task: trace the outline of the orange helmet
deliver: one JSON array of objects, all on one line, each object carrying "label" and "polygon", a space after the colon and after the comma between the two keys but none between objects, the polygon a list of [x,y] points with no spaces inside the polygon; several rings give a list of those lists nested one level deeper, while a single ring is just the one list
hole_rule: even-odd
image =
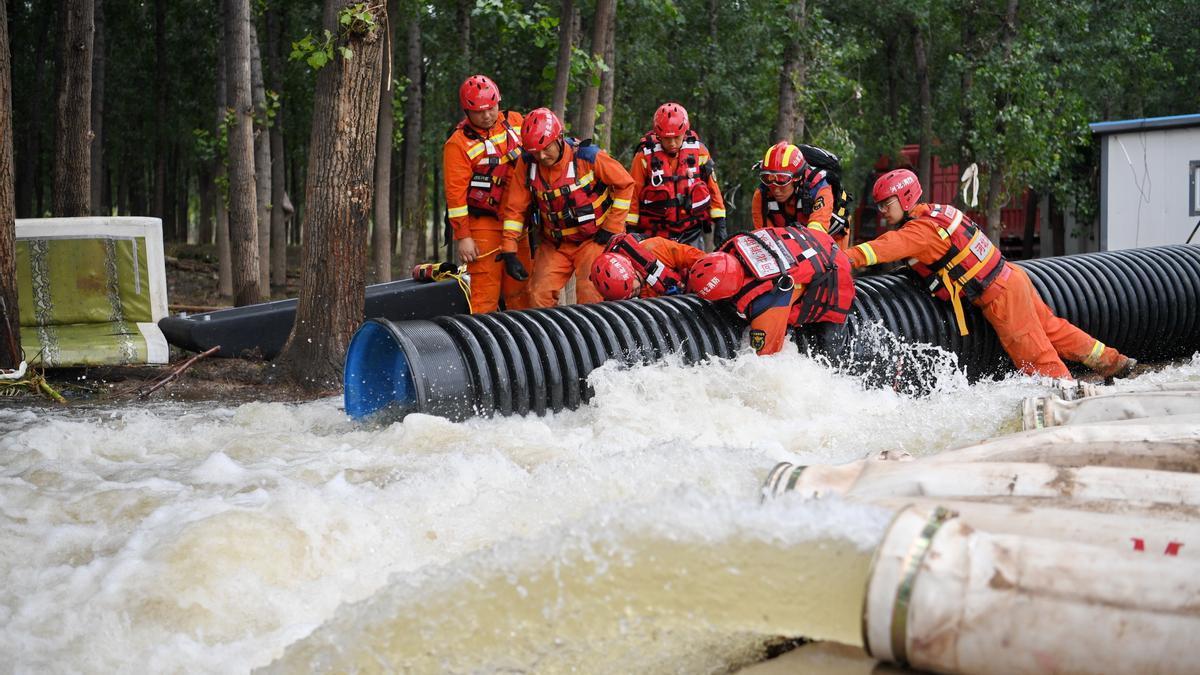
[{"label": "orange helmet", "polygon": [[714,301],[730,298],[744,286],[744,270],[737,258],[728,253],[718,251],[706,255],[695,262],[689,270],[687,285],[689,291],[707,300]]},{"label": "orange helmet", "polygon": [[768,149],[761,163],[760,170],[760,180],[764,183],[770,185],[785,185],[799,178],[805,166],[805,161],[802,151],[796,146],[785,141],[780,141]]},{"label": "orange helmet", "polygon": [[460,105],[462,109],[472,111],[488,110],[499,105],[501,98],[497,85],[489,78],[483,75],[473,75],[465,80],[460,87],[459,94]]},{"label": "orange helmet", "polygon": [[654,132],[659,138],[680,136],[686,133],[690,128],[688,113],[679,103],[669,102],[661,105],[657,110],[654,116]]},{"label": "orange helmet", "polygon": [[875,183],[873,187],[873,199],[878,204],[893,196],[897,197],[903,211],[908,212],[916,204],[922,193],[921,186],[917,177],[910,169],[897,169],[882,175]]},{"label": "orange helmet", "polygon": [[535,152],[541,150],[560,138],[563,132],[563,126],[560,120],[550,109],[542,107],[531,111],[524,120],[521,130],[522,145],[526,151]]},{"label": "orange helmet", "polygon": [[635,289],[635,280],[640,280],[635,265],[626,257],[617,253],[607,252],[597,257],[590,272],[589,278],[602,297],[606,300],[624,300],[633,297]]}]

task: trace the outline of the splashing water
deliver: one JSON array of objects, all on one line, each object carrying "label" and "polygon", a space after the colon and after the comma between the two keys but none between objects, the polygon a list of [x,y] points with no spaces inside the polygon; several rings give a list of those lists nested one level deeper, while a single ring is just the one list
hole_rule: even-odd
[{"label": "splashing water", "polygon": [[[17,671],[120,671],[244,672],[279,660],[276,669],[344,668],[478,671],[504,669],[627,672],[719,671],[760,658],[763,638],[781,634],[855,641],[866,561],[887,517],[877,510],[835,501],[758,503],[760,481],[775,462],[836,463],[886,449],[930,454],[1016,429],[1019,400],[1048,389],[1023,377],[969,386],[949,375],[924,399],[873,390],[795,353],[686,366],[668,362],[628,370],[609,363],[591,376],[596,398],[584,409],[541,417],[449,421],[419,414],[383,428],[351,424],[333,398],[304,404],[252,403],[234,407],[164,404],[132,408],[0,409],[0,650]],[[1146,382],[1200,379],[1200,358],[1138,379]]]}]

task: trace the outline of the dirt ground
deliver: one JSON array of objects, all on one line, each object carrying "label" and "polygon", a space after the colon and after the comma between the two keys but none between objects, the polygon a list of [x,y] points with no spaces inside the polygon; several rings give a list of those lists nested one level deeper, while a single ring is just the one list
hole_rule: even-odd
[{"label": "dirt ground", "polygon": [[[262,361],[222,358],[201,358],[179,373],[175,372],[196,354],[171,346],[171,364],[159,365],[53,369],[41,373],[48,384],[69,402],[124,402],[173,400],[238,402],[249,401],[293,401],[308,400],[335,392],[311,392],[276,381],[273,365]],[[232,300],[220,297],[215,246],[166,245],[166,276],[170,314],[182,311],[194,313],[232,306]],[[277,294],[272,298],[297,297],[299,277],[299,249],[289,249],[287,294]],[[56,405],[43,393],[38,394],[23,387],[0,390],[1,395],[13,402],[29,403],[43,397],[48,405]]]}]

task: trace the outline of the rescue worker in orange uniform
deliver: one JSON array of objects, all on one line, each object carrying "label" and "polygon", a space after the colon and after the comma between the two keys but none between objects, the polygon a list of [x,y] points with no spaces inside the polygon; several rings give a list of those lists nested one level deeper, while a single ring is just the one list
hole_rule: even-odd
[{"label": "rescue worker in orange uniform", "polygon": [[922,193],[916,174],[903,168],[882,175],[873,186],[873,198],[888,226],[901,226],[847,252],[855,268],[905,259],[938,298],[953,302],[960,331],[966,335],[961,303],[963,296],[978,306],[995,330],[1005,350],[1021,372],[1059,378],[1071,378],[1063,359],[1081,362],[1103,376],[1125,377],[1137,363],[1057,316],[1042,300],[1024,269],[1007,261],[975,223],[953,206],[917,202]]},{"label": "rescue worker in orange uniform", "polygon": [[622,300],[638,297],[645,298],[680,294],[686,292],[686,277],[691,266],[705,255],[701,249],[662,237],[646,238],[640,235],[630,233],[614,236],[602,254],[595,259],[590,275],[590,280],[605,300]]},{"label": "rescue worker in orange uniform", "polygon": [[715,165],[708,150],[691,129],[687,112],[679,103],[669,102],[659,106],[654,116],[653,130],[642,138],[635,151],[630,170],[634,183],[634,194],[626,221],[628,230],[652,237],[665,237],[696,247],[702,247],[704,234],[711,231],[717,245],[726,238],[724,202],[715,175]]},{"label": "rescue worker in orange uniform", "polygon": [[[475,75],[464,81],[459,90],[459,101],[466,115],[444,144],[443,157],[446,204],[460,263],[467,266],[471,291],[470,304],[472,313],[494,312],[503,297],[506,309],[528,308],[527,282],[504,274],[504,266],[500,257],[502,234],[499,211],[502,198],[511,182],[512,171],[522,151],[519,133],[523,120],[519,112],[499,110],[500,92],[492,80],[482,75]],[[528,237],[523,237],[516,241],[515,255],[526,265],[531,259]]]},{"label": "rescue worker in orange uniform", "polygon": [[849,238],[849,229],[842,223],[831,224],[833,217],[834,197],[832,188],[822,172],[810,170],[800,148],[786,141],[781,141],[768,149],[760,165],[760,185],[752,202],[752,217],[755,228],[795,226],[811,228],[830,235],[841,248],[845,248]]},{"label": "rescue worker in orange uniform", "polygon": [[734,235],[716,251],[703,257],[690,268],[687,281],[688,290],[710,301],[729,300],[738,314],[750,321],[750,344],[760,356],[780,352],[791,327],[817,322],[827,323],[837,331],[844,325],[855,294],[849,260],[828,235],[816,229],[788,226],[784,227],[768,227]]},{"label": "rescue worker in orange uniform", "polygon": [[518,243],[525,234],[525,215],[532,205],[541,224],[540,238],[530,280],[530,299],[532,307],[548,307],[557,304],[559,293],[574,273],[576,277],[576,296],[579,303],[600,302],[602,298],[588,278],[594,261],[613,235],[625,233],[625,221],[633,191],[633,179],[620,163],[595,146],[564,137],[562,123],[550,109],[540,108],[529,113],[522,127],[521,135],[526,154],[517,161],[514,169],[515,185],[504,194],[501,210],[504,231],[503,258],[510,275],[523,276],[526,272],[517,255]]}]

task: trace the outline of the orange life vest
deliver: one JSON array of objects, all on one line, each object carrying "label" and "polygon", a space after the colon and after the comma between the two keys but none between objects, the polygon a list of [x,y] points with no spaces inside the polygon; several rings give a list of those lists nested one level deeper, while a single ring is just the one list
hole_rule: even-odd
[{"label": "orange life vest", "polygon": [[807,286],[799,301],[793,305],[789,319],[789,326],[820,321],[844,324],[855,294],[849,261],[828,235],[810,228],[790,227],[769,227],[735,235],[719,248],[740,260],[746,272],[744,287],[731,297],[737,312],[745,316],[752,302],[760,296],[775,289],[789,291],[796,283]]},{"label": "orange life vest", "polygon": [[519,134],[507,121],[507,111],[501,113],[500,120],[505,129],[505,138],[499,143],[492,138],[485,138],[464,119],[457,126],[473,144],[467,148],[467,155],[472,164],[473,173],[468,186],[467,199],[468,214],[497,216],[506,181],[514,163],[522,151]]},{"label": "orange life vest", "polygon": [[625,236],[614,237],[606,248],[606,252],[613,252],[622,254],[629,259],[644,277],[646,286],[650,287],[656,295],[673,295],[683,293],[685,289],[685,279],[673,269],[666,265],[640,243],[644,235],[630,234]]},{"label": "orange life vest", "polygon": [[577,139],[568,138],[564,141],[575,149],[570,164],[554,184],[550,184],[539,174],[537,160],[528,159],[529,169],[528,184],[538,206],[543,226],[543,233],[557,244],[563,242],[574,243],[588,240],[598,231],[613,201],[609,188],[594,172],[593,162],[599,151],[597,146],[585,143],[581,145]]},{"label": "orange life vest", "polygon": [[[700,163],[703,147],[695,133],[689,130],[686,134],[677,155],[673,158],[664,151],[656,135],[652,132],[643,137],[637,149],[646,158],[649,174],[640,194],[638,229],[652,236],[662,236],[670,238],[703,225],[710,220],[711,192],[707,183],[713,169],[711,161]],[[676,161],[674,169],[670,168],[672,158]]]},{"label": "orange life vest", "polygon": [[975,223],[960,210],[950,205],[928,204],[929,212],[915,217],[931,219],[937,223],[939,234],[949,245],[946,255],[927,266],[912,259],[907,261],[910,266],[923,280],[932,294],[943,300],[952,300],[950,288],[954,288],[954,299],[964,296],[972,300],[978,300],[987,288],[1000,277],[1006,267],[1006,260],[998,249]]}]

